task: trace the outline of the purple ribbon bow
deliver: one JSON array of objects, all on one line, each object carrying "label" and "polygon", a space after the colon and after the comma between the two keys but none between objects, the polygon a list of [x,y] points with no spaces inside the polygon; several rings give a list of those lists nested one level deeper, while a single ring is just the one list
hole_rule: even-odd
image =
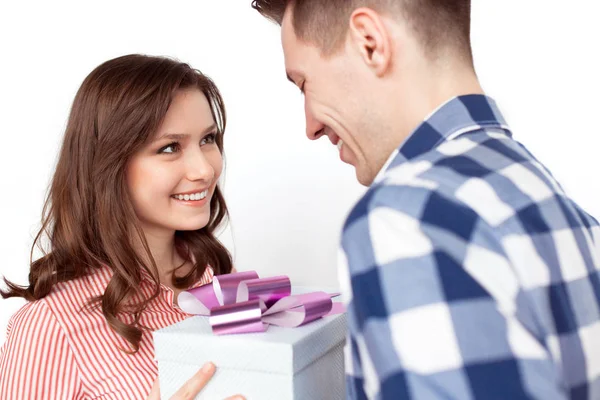
[{"label": "purple ribbon bow", "polygon": [[225,334],[259,332],[264,332],[270,324],[285,327],[297,327],[325,316],[343,313],[345,311],[342,303],[333,302],[331,298],[336,297],[339,293],[329,294],[322,292],[315,292],[291,296],[291,284],[288,276],[279,276],[260,279],[255,271],[249,271],[215,276],[212,283],[181,292],[178,297],[179,306],[185,313],[208,316],[214,334]]}]

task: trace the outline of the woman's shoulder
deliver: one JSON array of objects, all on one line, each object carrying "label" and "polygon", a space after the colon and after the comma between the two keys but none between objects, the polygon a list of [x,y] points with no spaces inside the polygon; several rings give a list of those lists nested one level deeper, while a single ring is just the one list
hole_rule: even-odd
[{"label": "woman's shoulder", "polygon": [[[6,340],[0,350],[0,385],[3,389],[4,398],[18,399],[28,397],[22,393],[29,391],[30,395],[37,393],[36,399],[42,393],[47,393],[50,398],[74,398],[79,390],[80,386],[74,354],[63,325],[48,305],[44,298],[39,300],[26,303],[9,319]],[[44,373],[51,370],[60,371],[60,375]]]},{"label": "woman's shoulder", "polygon": [[46,329],[53,329],[55,324],[65,328],[65,322],[72,325],[76,315],[79,314],[88,307],[88,303],[89,299],[103,293],[102,284],[102,278],[95,274],[78,278],[74,280],[56,283],[49,294],[41,299],[30,301],[25,304],[10,318],[7,329],[8,336],[13,329],[32,329],[38,331]]},{"label": "woman's shoulder", "polygon": [[47,308],[52,309],[56,306],[67,307],[84,304],[91,298],[103,294],[112,275],[112,271],[105,267],[96,269],[86,275],[67,281],[62,281],[54,284],[48,294],[37,300],[27,302],[19,309],[15,315],[36,312],[44,312]]},{"label": "woman's shoulder", "polygon": [[92,298],[103,294],[112,276],[112,271],[106,267],[96,269],[86,275],[72,280],[60,282],[54,285],[50,293],[44,298],[50,307],[60,306],[59,307],[87,304],[88,300]]},{"label": "woman's shoulder", "polygon": [[[31,330],[37,331],[47,329],[51,329],[57,322],[57,318],[49,307],[44,299],[37,300],[28,302],[16,311],[8,321],[7,332],[8,337],[16,331]],[[23,332],[16,332],[17,335],[22,336]]]},{"label": "woman's shoulder", "polygon": [[[54,345],[46,339],[52,337],[53,342],[66,336],[62,325],[56,315],[48,305],[45,298],[28,302],[15,312],[8,321],[4,351],[0,351],[1,358],[8,357],[5,353],[12,349],[12,353],[16,353],[23,352],[23,349],[31,349],[36,352],[44,352]],[[22,353],[19,357],[23,357]]]},{"label": "woman's shoulder", "polygon": [[49,313],[63,329],[68,336],[74,330],[79,330],[82,324],[87,324],[93,320],[100,319],[102,315],[101,311],[90,304],[90,299],[102,295],[110,279],[110,272],[100,269],[87,275],[68,281],[60,282],[54,285],[50,292],[44,297],[26,304],[19,312],[36,314],[41,313]]}]

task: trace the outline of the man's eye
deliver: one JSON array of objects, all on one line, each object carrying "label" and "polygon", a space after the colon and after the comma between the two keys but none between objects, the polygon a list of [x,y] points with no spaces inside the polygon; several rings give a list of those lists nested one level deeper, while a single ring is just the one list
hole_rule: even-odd
[{"label": "man's eye", "polygon": [[179,152],[179,143],[177,142],[173,142],[161,148],[158,152],[158,154],[169,154],[176,153],[178,150]]},{"label": "man's eye", "polygon": [[209,134],[202,139],[200,144],[202,145],[209,144],[214,144],[216,141],[216,133],[212,133],[210,134]]}]

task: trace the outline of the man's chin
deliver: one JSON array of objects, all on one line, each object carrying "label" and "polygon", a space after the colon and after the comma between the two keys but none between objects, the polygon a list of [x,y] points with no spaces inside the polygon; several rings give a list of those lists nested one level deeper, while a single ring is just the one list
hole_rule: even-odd
[{"label": "man's chin", "polygon": [[355,167],[356,177],[359,183],[364,186],[367,187],[371,186],[375,178],[375,176],[367,171],[365,171],[359,168],[360,167]]}]

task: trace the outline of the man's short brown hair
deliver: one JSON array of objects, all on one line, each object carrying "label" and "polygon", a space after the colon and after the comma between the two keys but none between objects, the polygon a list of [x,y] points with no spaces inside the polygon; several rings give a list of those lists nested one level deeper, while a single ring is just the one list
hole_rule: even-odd
[{"label": "man's short brown hair", "polygon": [[429,54],[436,54],[440,49],[449,47],[471,58],[470,39],[470,0],[253,0],[252,7],[269,19],[281,25],[286,8],[291,4],[293,8],[293,25],[296,35],[301,39],[319,46],[325,54],[335,51],[342,43],[348,28],[348,21],[354,9],[365,6],[383,14],[392,15],[401,15],[410,25]]}]

